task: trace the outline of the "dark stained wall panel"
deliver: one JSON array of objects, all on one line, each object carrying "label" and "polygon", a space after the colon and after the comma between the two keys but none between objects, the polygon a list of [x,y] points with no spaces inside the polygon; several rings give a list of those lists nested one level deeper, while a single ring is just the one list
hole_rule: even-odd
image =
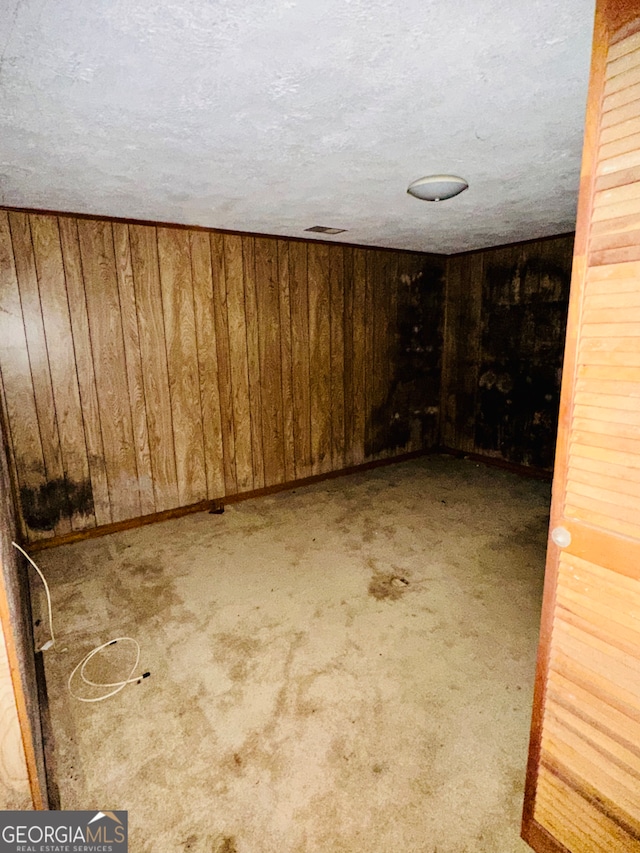
[{"label": "dark stained wall panel", "polygon": [[445,261],[435,256],[88,218],[0,211],[0,322],[5,333],[0,343],[0,367],[13,474],[19,487],[19,523],[28,542],[157,513],[437,445],[441,372]]}]

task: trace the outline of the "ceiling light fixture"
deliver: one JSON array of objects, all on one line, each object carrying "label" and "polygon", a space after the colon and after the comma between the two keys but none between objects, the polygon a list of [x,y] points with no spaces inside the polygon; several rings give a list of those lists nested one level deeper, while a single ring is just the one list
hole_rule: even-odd
[{"label": "ceiling light fixture", "polygon": [[435,202],[448,199],[454,197],[468,188],[468,183],[463,178],[452,175],[431,175],[419,179],[411,183],[408,188],[407,192],[418,199]]}]

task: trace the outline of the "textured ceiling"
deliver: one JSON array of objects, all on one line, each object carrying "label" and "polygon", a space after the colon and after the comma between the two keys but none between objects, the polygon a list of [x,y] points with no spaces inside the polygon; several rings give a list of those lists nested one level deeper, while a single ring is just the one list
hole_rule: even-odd
[{"label": "textured ceiling", "polygon": [[[219,0],[0,0],[0,204],[176,222],[301,237],[308,226],[323,225],[349,229],[331,240],[447,253],[568,231],[574,226],[593,16],[590,0]],[[418,201],[405,193],[410,181],[432,172],[451,172],[467,178],[471,188],[453,200],[436,204]]]}]

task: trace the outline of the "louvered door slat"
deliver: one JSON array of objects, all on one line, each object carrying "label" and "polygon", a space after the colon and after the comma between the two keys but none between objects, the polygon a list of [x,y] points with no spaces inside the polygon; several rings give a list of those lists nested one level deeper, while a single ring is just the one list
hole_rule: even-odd
[{"label": "louvered door slat", "polygon": [[[559,440],[560,467],[556,473],[551,524],[567,528],[570,539],[562,549],[550,544],[548,563],[550,575],[546,591],[530,766],[523,828],[525,838],[543,853],[557,848],[577,853],[640,853],[640,22],[610,46],[594,66],[591,97],[599,110],[598,126],[592,131],[590,171],[594,182],[584,182],[585,235],[576,264],[579,285],[572,290],[573,313],[569,328],[568,378],[566,366]],[[618,0],[603,0],[599,27]]]}]

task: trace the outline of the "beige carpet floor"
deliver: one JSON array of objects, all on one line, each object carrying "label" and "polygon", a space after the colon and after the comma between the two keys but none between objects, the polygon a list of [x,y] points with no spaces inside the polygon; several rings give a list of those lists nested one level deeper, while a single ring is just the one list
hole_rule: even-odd
[{"label": "beige carpet floor", "polygon": [[[37,561],[51,582],[58,643],[45,657],[63,808],[128,809],[131,853],[508,853],[528,851],[519,836],[550,492],[548,484],[438,455],[227,507],[223,516],[203,513],[40,553]],[[84,705],[69,696],[66,681],[75,664],[94,646],[121,635],[134,636],[142,646],[140,669],[152,675],[104,702]],[[127,670],[131,649],[119,642],[89,671],[103,676]]]}]

